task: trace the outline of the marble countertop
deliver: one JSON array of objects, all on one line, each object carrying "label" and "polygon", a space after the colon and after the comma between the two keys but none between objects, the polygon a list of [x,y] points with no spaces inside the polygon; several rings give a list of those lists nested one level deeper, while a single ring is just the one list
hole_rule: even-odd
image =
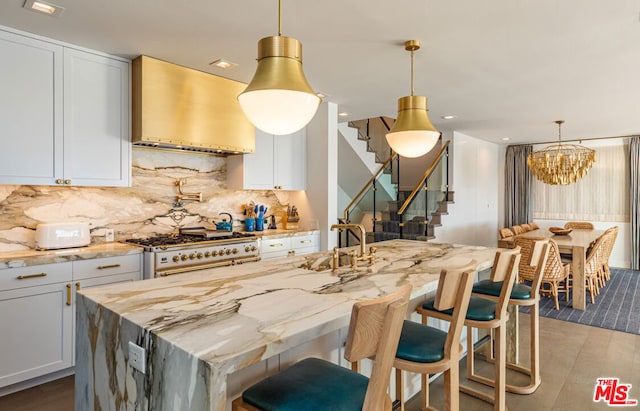
[{"label": "marble countertop", "polygon": [[133,254],[139,254],[143,252],[142,248],[137,246],[114,242],[65,249],[53,250],[38,250],[32,249],[0,252],[0,269],[14,268],[72,261],[97,258],[119,256]]},{"label": "marble countertop", "polygon": [[82,294],[102,307],[156,335],[160,338],[202,360],[223,373],[227,374],[348,325],[352,306],[355,302],[374,298],[388,293],[407,282],[413,285],[412,298],[415,302],[436,289],[440,270],[445,267],[457,267],[476,259],[480,270],[491,267],[496,249],[462,245],[441,244],[404,240],[392,240],[375,244],[377,250],[375,263],[369,267],[361,261],[358,268],[342,267],[334,274],[331,269],[331,252],[325,252],[198,271],[174,276],[83,290]]}]

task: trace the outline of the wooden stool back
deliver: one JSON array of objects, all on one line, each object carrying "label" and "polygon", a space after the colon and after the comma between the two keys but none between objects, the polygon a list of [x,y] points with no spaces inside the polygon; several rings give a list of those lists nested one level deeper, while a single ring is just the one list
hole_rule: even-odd
[{"label": "wooden stool back", "polygon": [[395,292],[381,298],[355,303],[352,311],[344,356],[347,361],[356,362],[362,359],[371,357],[375,358],[363,406],[363,411],[380,409],[380,404],[384,404],[387,400],[387,388],[404,319],[406,315],[410,293],[412,286],[407,284]]}]

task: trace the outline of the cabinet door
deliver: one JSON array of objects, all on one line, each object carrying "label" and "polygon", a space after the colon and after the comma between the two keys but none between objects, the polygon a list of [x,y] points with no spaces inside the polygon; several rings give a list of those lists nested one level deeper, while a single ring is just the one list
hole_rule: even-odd
[{"label": "cabinet door", "polygon": [[0,152],[0,184],[54,184],[55,178],[62,178],[62,132],[62,47],[57,45],[0,30],[0,100],[0,132],[2,136],[2,148]]},{"label": "cabinet door", "polygon": [[72,324],[73,312],[70,299],[71,283],[57,283],[33,287],[27,287],[6,291],[0,291],[0,327],[2,331],[0,357],[0,387],[5,386],[67,368],[72,366]]},{"label": "cabinet door", "polygon": [[273,137],[274,145],[274,177],[275,183],[279,188],[287,190],[304,190],[306,186],[306,147],[305,143],[306,133],[305,128],[293,134]]},{"label": "cabinet door", "polygon": [[69,184],[77,186],[128,186],[130,181],[129,80],[130,65],[122,61],[74,49],[64,48],[64,180],[70,180]]},{"label": "cabinet door", "polygon": [[255,144],[256,148],[256,153],[244,154],[244,189],[269,190],[274,189],[276,184],[274,180],[273,165],[274,150],[273,135],[267,134],[256,128]]}]

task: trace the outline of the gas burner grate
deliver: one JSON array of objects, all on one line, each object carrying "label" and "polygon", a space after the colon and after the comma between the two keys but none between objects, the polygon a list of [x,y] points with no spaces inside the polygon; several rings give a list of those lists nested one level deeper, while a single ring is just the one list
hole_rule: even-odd
[{"label": "gas burner grate", "polygon": [[[207,242],[212,242],[212,239],[209,239],[202,236],[183,234],[171,234],[167,235],[162,235],[146,238],[124,240],[127,243],[148,247],[163,246],[178,245],[190,243]],[[249,237],[253,237],[254,235],[235,232],[230,232],[228,236],[216,237],[214,241],[218,241],[223,242],[224,240]]]}]

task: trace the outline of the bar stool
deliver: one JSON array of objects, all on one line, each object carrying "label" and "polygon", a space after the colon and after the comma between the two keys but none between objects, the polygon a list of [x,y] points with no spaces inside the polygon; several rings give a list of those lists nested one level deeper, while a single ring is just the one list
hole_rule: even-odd
[{"label": "bar stool", "polygon": [[[541,383],[539,356],[539,312],[540,290],[542,279],[551,247],[547,239],[538,239],[516,238],[515,245],[521,247],[521,259],[519,265],[519,273],[534,270],[531,287],[525,284],[515,284],[511,292],[508,304],[518,306],[530,306],[530,368],[507,362],[506,367],[529,376],[529,385],[521,386],[506,384],[505,388],[509,392],[520,394],[529,394],[535,391]],[[486,279],[473,285],[473,295],[489,299],[498,302],[501,285]],[[494,380],[472,373],[467,376],[472,380],[486,385],[493,386]],[[489,361],[494,361],[494,357],[491,343],[489,351]]]},{"label": "bar stool", "polygon": [[448,332],[427,325],[405,320],[403,326],[394,363],[396,370],[396,399],[400,401],[400,410],[404,411],[404,379],[403,371],[413,372],[421,374],[422,392],[421,410],[429,407],[429,386],[428,375],[437,373],[444,372],[445,402],[447,410],[459,410],[459,361],[461,356],[460,337],[471,294],[477,263],[474,259],[465,266],[453,269],[443,269],[440,274],[434,305],[439,311],[451,312],[451,322]]},{"label": "bar stool", "polygon": [[366,411],[391,410],[391,401],[386,392],[404,317],[406,316],[411,285],[407,284],[395,292],[383,297],[368,301],[357,303],[353,306],[345,350],[345,359],[352,362],[358,361],[364,358],[374,358],[371,379],[336,364],[315,358],[307,358],[280,372],[257,383],[243,392],[242,396],[233,401],[231,408],[235,411],[274,410],[349,410],[354,409]]},{"label": "bar stool", "polygon": [[[493,397],[479,391],[466,386],[460,385],[460,391],[493,404],[495,410],[502,411],[506,410],[506,392],[505,388],[506,380],[506,339],[505,326],[508,318],[507,311],[508,300],[512,290],[520,258],[520,247],[515,247],[509,250],[501,250],[496,253],[490,277],[492,282],[502,282],[498,302],[483,298],[471,296],[464,324],[468,327],[467,332],[467,375],[473,374],[474,362],[472,328],[481,328],[495,331],[495,347],[496,355],[494,363],[495,380]],[[423,315],[423,323],[430,317],[451,321],[451,314],[436,310],[434,304],[434,299],[429,299],[422,306],[418,308],[418,312]]]}]

